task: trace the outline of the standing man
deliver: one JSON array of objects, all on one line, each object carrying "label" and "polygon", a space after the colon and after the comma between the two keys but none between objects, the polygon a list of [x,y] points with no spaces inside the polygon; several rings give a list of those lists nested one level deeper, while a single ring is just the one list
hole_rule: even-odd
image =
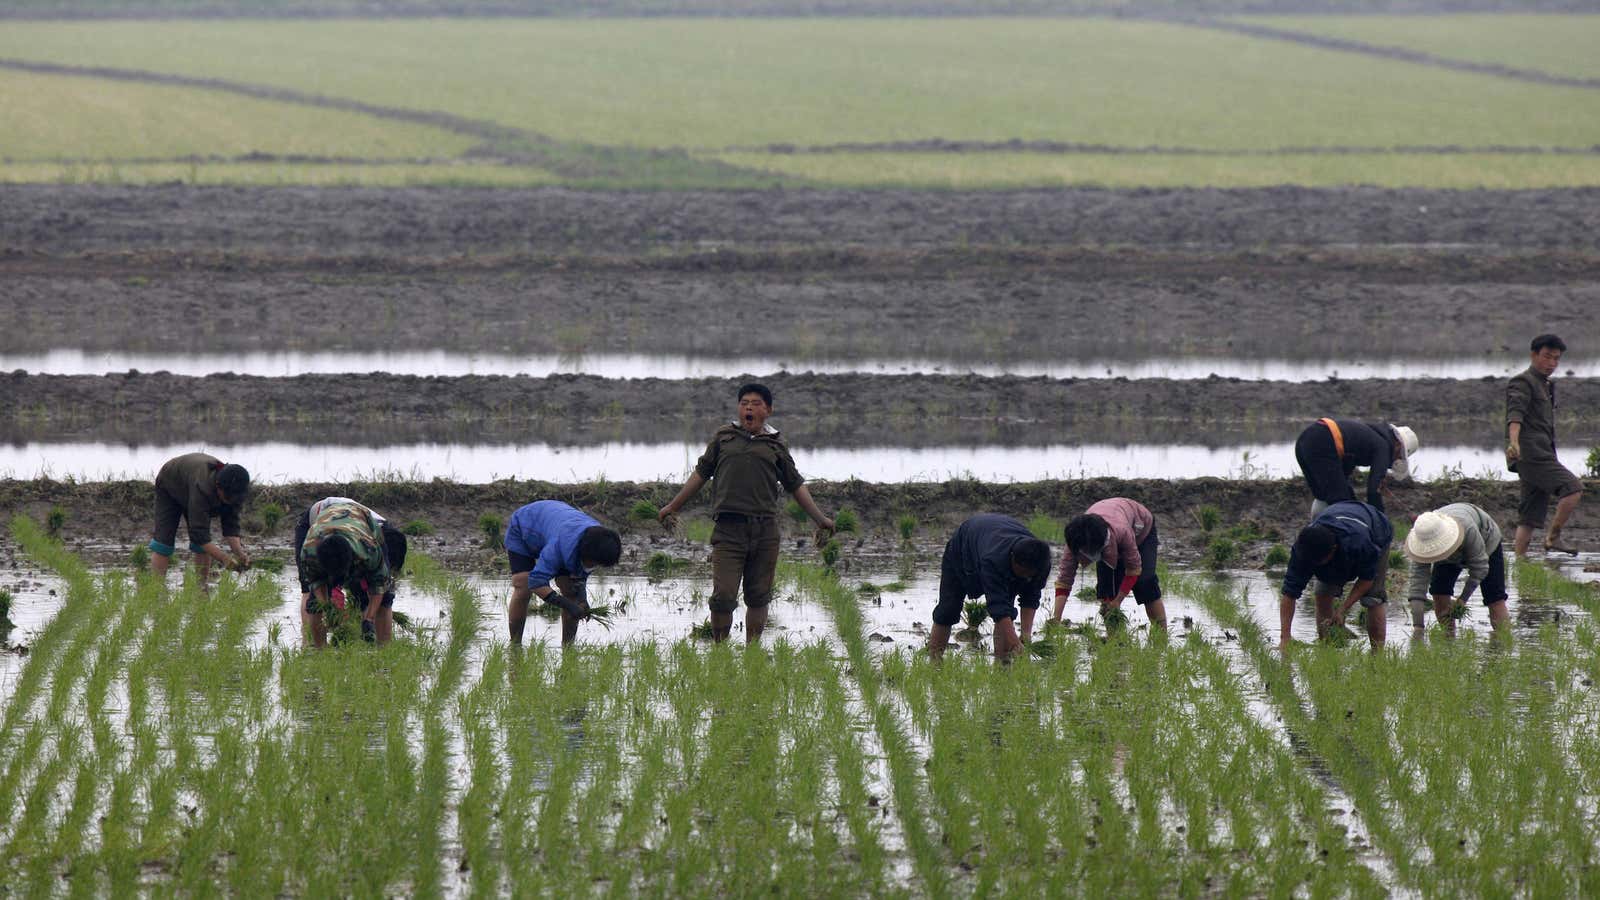
[{"label": "standing man", "polygon": [[773,410],[771,392],[764,384],[743,384],[737,391],[737,420],[718,429],[681,491],[659,511],[661,522],[668,523],[707,482],[713,482],[712,591],[710,602],[713,639],[719,642],[728,639],[742,581],[746,608],[747,643],[759,640],[767,621],[780,545],[778,515],[779,486],[788,491],[823,533],[832,533],[835,523],[817,507],[778,431],[766,423]]},{"label": "standing man", "polygon": [[392,638],[395,583],[385,543],[381,518],[360,503],[344,498],[329,498],[319,503],[295,556],[302,588],[309,588],[310,598],[303,607],[303,616],[310,616],[314,647],[327,646],[327,609],[343,606],[346,598],[354,598],[361,613],[362,638],[384,645]]},{"label": "standing man", "polygon": [[1555,441],[1555,385],[1551,379],[1567,346],[1556,334],[1544,334],[1532,339],[1530,367],[1510,380],[1507,391],[1507,467],[1519,476],[1521,489],[1514,549],[1518,558],[1526,555],[1534,530],[1543,525],[1551,496],[1557,499],[1555,515],[1544,538],[1545,551],[1576,555],[1577,550],[1562,539],[1561,531],[1578,504],[1582,494],[1582,482],[1557,460]]},{"label": "standing man", "polygon": [[1166,630],[1166,616],[1156,569],[1159,541],[1153,516],[1143,505],[1126,498],[1110,498],[1091,505],[1085,514],[1073,518],[1064,526],[1067,549],[1055,586],[1055,600],[1052,621],[1060,622],[1080,565],[1094,565],[1097,576],[1096,596],[1101,602],[1102,619],[1113,609],[1119,609],[1130,592],[1158,629]]},{"label": "standing man", "polygon": [[[237,464],[227,464],[208,454],[197,452],[174,457],[162,466],[155,480],[154,535],[148,546],[153,555],[151,562],[154,573],[164,580],[173,553],[179,519],[186,521],[190,551],[195,554],[201,583],[208,578],[212,560],[239,571],[249,568],[250,560],[240,537],[239,508],[249,492],[250,478],[246,468]],[[226,552],[212,540],[210,524],[213,517],[220,517],[223,537],[232,553]]]},{"label": "standing man", "polygon": [[[994,652],[997,659],[1007,658],[1028,641],[1051,563],[1050,548],[1017,519],[999,514],[978,514],[961,523],[947,543],[942,559],[938,602],[934,610],[928,646],[931,658],[938,659],[948,644],[952,627],[959,621],[965,600],[982,596],[995,623]],[[1015,625],[1021,605],[1021,635],[1019,639]]]},{"label": "standing man", "polygon": [[620,536],[580,510],[561,501],[543,500],[524,505],[512,514],[503,539],[512,572],[513,592],[507,608],[511,644],[521,646],[528,607],[533,595],[561,610],[563,647],[574,642],[579,621],[589,616],[585,585],[592,570],[601,566],[614,566],[621,557]]},{"label": "standing man", "polygon": [[[381,615],[376,617],[371,635],[376,640],[382,627],[382,641],[387,642],[392,635],[392,609],[395,599],[394,581],[403,569],[408,549],[407,537],[384,517],[352,499],[335,496],[316,501],[302,513],[295,527],[292,549],[301,589],[301,613],[303,632],[309,629],[315,646],[323,646],[326,641],[326,626],[322,609],[313,603],[312,587],[301,561],[301,553],[313,521],[330,505],[345,504],[359,507],[379,525],[386,561],[392,577],[382,597]],[[330,590],[330,599],[341,608],[344,600],[342,587]]]},{"label": "standing man", "polygon": [[[1449,635],[1456,634],[1454,608],[1465,604],[1481,586],[1483,602],[1488,609],[1492,626],[1497,630],[1506,626],[1508,621],[1505,567],[1501,530],[1491,515],[1473,504],[1460,502],[1421,514],[1414,523],[1404,543],[1404,551],[1412,562],[1407,594],[1415,628],[1423,628],[1427,606],[1425,596],[1432,595],[1434,611],[1439,622],[1446,624]],[[1468,575],[1459,598],[1453,598],[1454,584],[1465,568]]]},{"label": "standing man", "polygon": [[[1388,566],[1388,551],[1394,532],[1385,514],[1373,505],[1352,501],[1329,504],[1296,538],[1283,582],[1280,600],[1280,648],[1290,644],[1290,629],[1296,604],[1313,575],[1317,579],[1314,589],[1318,635],[1324,638],[1335,623],[1341,623],[1349,608],[1359,602],[1367,611],[1366,626],[1374,653],[1381,648],[1386,638],[1386,621],[1381,608],[1387,601],[1385,582]],[[1345,584],[1354,581],[1349,593],[1335,612],[1332,601],[1342,593]]]},{"label": "standing man", "polygon": [[1366,503],[1383,510],[1383,495],[1389,492],[1385,477],[1391,473],[1396,480],[1404,481],[1409,478],[1409,457],[1418,450],[1419,442],[1413,430],[1408,427],[1384,423],[1368,423],[1347,419],[1321,418],[1300,432],[1295,447],[1296,460],[1313,494],[1312,517],[1318,516],[1329,504],[1356,499],[1348,479],[1357,467],[1369,467]]}]

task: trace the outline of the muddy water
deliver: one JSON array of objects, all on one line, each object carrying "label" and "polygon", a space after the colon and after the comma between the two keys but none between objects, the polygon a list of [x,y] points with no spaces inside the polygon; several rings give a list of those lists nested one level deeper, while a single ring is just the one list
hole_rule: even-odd
[{"label": "muddy water", "polygon": [[[473,354],[439,350],[384,352],[260,352],[186,355],[95,351],[59,347],[40,353],[0,354],[0,373],[21,370],[34,374],[73,375],[119,374],[133,370],[199,377],[228,373],[264,377],[375,372],[421,376],[518,375],[545,377],[555,374],[584,374],[612,378],[687,379],[771,374],[781,372],[828,374],[957,374],[1039,376],[1058,378],[1201,379],[1212,377],[1301,382],[1340,378],[1437,378],[1466,379],[1509,376],[1525,368],[1525,360],[1503,354],[1475,354],[1439,359],[1386,358],[1340,359],[1175,356],[1170,358],[1026,359],[1000,362],[967,359],[905,358],[836,359],[811,357],[618,354]],[[1600,361],[1581,361],[1564,370],[1568,376],[1600,377]]]},{"label": "muddy water", "polygon": [[14,626],[8,633],[0,634],[0,708],[7,706],[17,678],[27,660],[20,648],[30,647],[38,634],[44,630],[65,602],[65,586],[57,576],[30,567],[26,560],[14,560],[16,568],[8,568],[0,578],[0,589],[9,592],[12,597],[9,617]]},{"label": "muddy water", "polygon": [[[441,478],[463,483],[484,483],[512,477],[556,482],[680,480],[686,476],[705,447],[699,443],[606,443],[588,446],[537,444],[420,444],[374,447],[280,443],[126,445],[96,442],[0,444],[0,477],[98,480],[122,478],[147,479],[172,456],[199,449],[246,466],[259,483],[316,482]],[[1297,478],[1292,443],[1216,447],[1182,444],[895,447],[792,447],[800,471],[808,478],[840,482],[852,478],[881,483],[932,482],[968,477],[992,483],[1101,477],[1134,478]],[[1421,481],[1452,473],[1470,477],[1508,478],[1499,447],[1444,446],[1427,448],[1414,459],[1414,473]]]}]

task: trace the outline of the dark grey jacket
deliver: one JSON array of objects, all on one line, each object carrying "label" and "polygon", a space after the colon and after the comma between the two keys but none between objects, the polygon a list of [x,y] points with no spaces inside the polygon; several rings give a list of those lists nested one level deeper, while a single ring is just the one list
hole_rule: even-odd
[{"label": "dark grey jacket", "polygon": [[1541,461],[1555,460],[1556,456],[1555,435],[1555,383],[1531,367],[1514,377],[1508,382],[1506,408],[1507,434],[1511,423],[1521,423],[1519,447],[1522,459]]}]

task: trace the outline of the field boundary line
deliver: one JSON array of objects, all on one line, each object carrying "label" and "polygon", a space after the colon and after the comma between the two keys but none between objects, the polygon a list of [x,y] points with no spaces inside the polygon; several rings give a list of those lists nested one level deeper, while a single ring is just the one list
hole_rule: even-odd
[{"label": "field boundary line", "polygon": [[766,154],[776,156],[919,153],[976,154],[1018,153],[1050,155],[1172,156],[1216,158],[1246,158],[1300,156],[1424,155],[1541,155],[1578,156],[1600,155],[1600,144],[1584,146],[1506,145],[1465,146],[1456,144],[1430,145],[1368,145],[1288,146],[1257,148],[1218,148],[1154,145],[1117,145],[1083,142],[1013,139],[998,141],[935,138],[882,142],[846,142],[810,145],[779,143],[760,145],[736,145],[719,148],[687,148],[690,153],[727,154]]},{"label": "field boundary line", "polygon": [[1234,33],[1249,37],[1292,43],[1315,48],[1351,53],[1442,69],[1543,85],[1600,90],[1600,79],[1559,75],[1541,70],[1451,58],[1396,46],[1383,45],[1219,18],[1176,18],[1168,21],[1195,27]]}]

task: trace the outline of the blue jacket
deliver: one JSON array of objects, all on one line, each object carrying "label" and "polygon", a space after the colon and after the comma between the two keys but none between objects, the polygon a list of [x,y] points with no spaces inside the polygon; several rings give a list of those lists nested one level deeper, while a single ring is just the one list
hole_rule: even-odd
[{"label": "blue jacket", "polygon": [[1352,581],[1376,579],[1379,566],[1393,539],[1393,528],[1383,511],[1371,505],[1357,501],[1342,501],[1329,506],[1309,524],[1328,527],[1336,535],[1336,545],[1333,557],[1326,565],[1302,558],[1297,551],[1292,553],[1282,586],[1283,594],[1299,599],[1312,575],[1329,585],[1340,585]]},{"label": "blue jacket", "polygon": [[545,500],[526,505],[513,512],[503,540],[508,551],[537,560],[529,576],[529,588],[545,587],[556,577],[566,575],[581,583],[591,574],[582,568],[579,552],[579,540],[586,529],[600,525],[598,521],[572,506],[561,501]]},{"label": "blue jacket", "polygon": [[1049,575],[1049,563],[1031,579],[1019,579],[1011,569],[1011,550],[1021,540],[1035,538],[1027,526],[1014,518],[998,514],[979,514],[968,519],[959,526],[950,540],[947,554],[951,555],[952,569],[958,569],[962,588],[968,598],[984,596],[992,614],[999,610],[1010,609],[1015,602],[1026,608],[1038,608],[1043,587]]}]

